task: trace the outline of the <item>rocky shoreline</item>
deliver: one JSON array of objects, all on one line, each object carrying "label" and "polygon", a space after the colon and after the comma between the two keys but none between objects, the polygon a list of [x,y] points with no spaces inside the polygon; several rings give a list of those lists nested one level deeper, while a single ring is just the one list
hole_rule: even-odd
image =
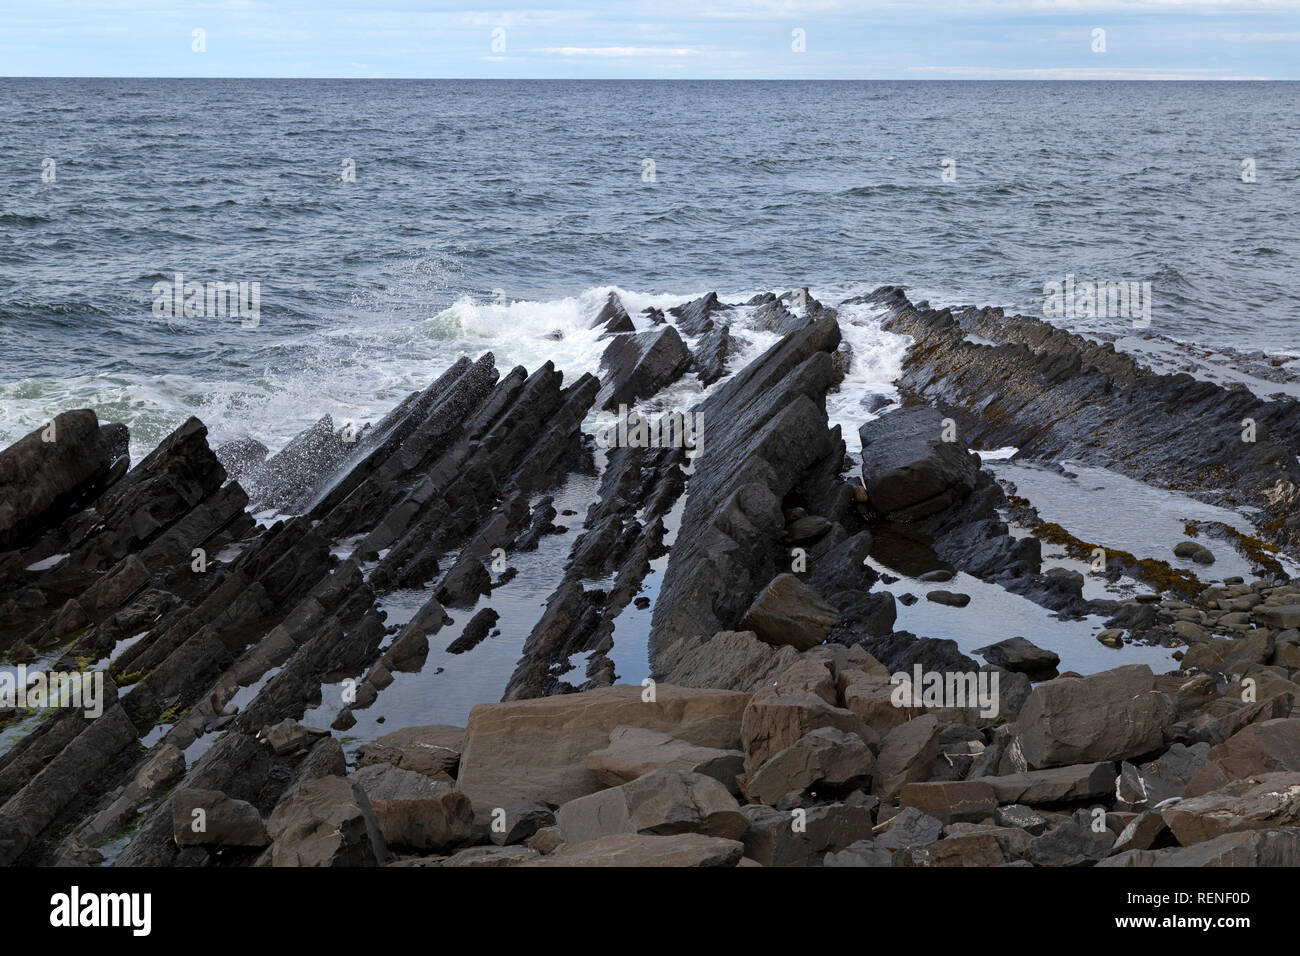
[{"label": "rocky shoreline", "polygon": [[[273,456],[251,436],[212,449],[203,423],[191,418],[132,468],[125,427],[69,410],[0,454],[0,659],[31,671],[105,675],[100,710],[0,708],[0,865],[233,866],[810,866],[1295,866],[1300,855],[1300,584],[1288,572],[1300,547],[1300,416],[1295,399],[1157,370],[1105,343],[993,308],[932,309],[890,286],[832,309],[799,290],[731,306],[713,295],[633,318],[613,293],[592,322],[610,341],[599,372],[568,383],[556,368],[498,370],[492,354],[460,361],[373,425],[337,427],[326,417]],[[1011,446],[1015,460],[1063,470],[1082,463],[1251,517],[1250,529],[1189,519],[1185,540],[1161,555],[1124,550],[1056,522],[975,451]],[[471,659],[499,636],[521,557],[563,541],[568,548],[497,700],[474,706],[465,725],[403,725],[354,745],[347,736],[362,714],[385,714],[385,691],[426,667],[431,646],[456,619],[465,621],[448,650]],[[900,579],[952,614],[997,615],[975,584],[1063,621],[1100,622],[1095,639],[1116,666],[1078,674],[1035,633],[972,647],[963,630],[918,634],[900,627],[919,595],[889,590]],[[826,408],[857,358],[841,327],[848,307],[876,309],[886,330],[911,337],[893,407],[863,409],[854,454]],[[645,403],[693,377],[704,394],[690,410],[706,439],[701,448],[599,445],[583,427],[599,411]],[[560,514],[555,496],[576,475],[597,489],[584,514]],[[650,679],[624,684],[614,649],[644,644]],[[1166,648],[1176,666],[1161,674],[1124,656],[1135,646]],[[746,327],[781,336],[768,350],[740,364]],[[420,595],[407,619],[392,620],[384,601],[395,592]],[[306,717],[331,694],[342,695],[328,728]],[[1255,574],[1213,576],[1228,548]]]}]

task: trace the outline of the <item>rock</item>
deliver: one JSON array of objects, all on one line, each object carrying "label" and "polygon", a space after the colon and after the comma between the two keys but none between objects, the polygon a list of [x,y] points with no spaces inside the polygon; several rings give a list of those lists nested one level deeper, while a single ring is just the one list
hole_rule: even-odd
[{"label": "rock", "polygon": [[1189,621],[1178,620],[1172,623],[1173,632],[1186,643],[1190,644],[1201,643],[1208,640],[1209,636],[1205,629]]},{"label": "rock", "polygon": [[1300,604],[1288,604],[1290,605],[1261,606],[1254,609],[1251,613],[1256,623],[1265,627],[1281,630],[1292,629],[1300,627]]},{"label": "rock", "polygon": [[974,778],[971,782],[983,782],[992,787],[1000,804],[1016,803],[1039,806],[1099,799],[1113,795],[1116,776],[1114,763],[1103,762],[1015,773],[1006,775]]},{"label": "rock", "polygon": [[1288,693],[1284,693],[1242,707],[1225,716],[1212,721],[1198,728],[1195,733],[1196,739],[1214,745],[1221,744],[1246,726],[1256,723],[1288,716],[1294,705],[1294,696]]},{"label": "rock", "polygon": [[466,849],[454,854],[439,864],[443,867],[499,867],[512,866],[532,860],[538,859],[541,855],[537,850],[522,846],[500,846],[484,847],[480,846]]},{"label": "rock", "polygon": [[1248,725],[1222,743],[1208,750],[1207,763],[1186,785],[1185,793],[1186,797],[1196,797],[1220,788],[1231,782],[1259,776],[1266,773],[1289,771],[1300,772],[1300,718],[1278,718]]},{"label": "rock", "polygon": [[125,428],[121,426],[100,426],[94,412],[84,409],[63,413],[0,452],[0,551],[16,547],[43,529],[62,520],[79,501],[93,497],[106,481],[113,461],[125,452]]},{"label": "rock", "polygon": [[790,523],[786,530],[787,540],[792,544],[800,544],[817,540],[824,536],[833,526],[831,521],[819,515],[807,515]]},{"label": "rock", "polygon": [[606,349],[601,359],[603,385],[598,398],[601,409],[617,411],[620,405],[631,406],[641,399],[649,398],[681,377],[691,366],[691,354],[675,328],[664,324],[643,332],[616,337]]},{"label": "rock", "polygon": [[1030,806],[1018,804],[998,807],[994,812],[993,817],[995,823],[1001,827],[1016,827],[1024,830],[1029,834],[1037,836],[1044,832],[1047,826],[1047,820]]},{"label": "rock", "polygon": [[607,786],[616,787],[659,769],[702,774],[717,780],[733,793],[737,791],[736,776],[743,770],[744,752],[738,749],[728,750],[693,745],[662,732],[638,727],[615,727],[610,735],[609,746],[588,755],[586,765],[589,772]]},{"label": "rock", "polygon": [[229,480],[240,481],[246,476],[252,473],[264,463],[270,450],[261,442],[249,436],[241,436],[216,446],[214,453],[225,469]]},{"label": "rock", "polygon": [[608,295],[604,304],[590,327],[594,329],[603,327],[604,335],[610,335],[622,333],[634,333],[636,328],[619,297],[615,292],[611,291]]},{"label": "rock", "polygon": [[942,583],[950,580],[954,577],[954,573],[950,570],[941,569],[927,572],[918,576],[918,580],[925,582]]},{"label": "rock", "polygon": [[677,325],[688,335],[693,337],[703,335],[715,327],[711,316],[721,311],[725,311],[727,307],[720,303],[716,294],[711,292],[700,298],[667,311],[677,319]]},{"label": "rock", "polygon": [[1139,810],[1153,807],[1171,798],[1184,796],[1188,783],[1204,768],[1211,750],[1208,743],[1199,743],[1190,747],[1176,742],[1161,757],[1135,768],[1126,762],[1121,769],[1121,779],[1131,770],[1136,782],[1139,800],[1132,803],[1133,808]]},{"label": "rock", "polygon": [[1033,769],[1135,757],[1151,753],[1164,747],[1170,736],[1175,712],[1168,696],[1154,690],[1154,676],[1146,665],[1129,665],[1083,678],[1062,677],[1036,686],[1014,724],[1015,734],[1028,768]]},{"label": "rock", "polygon": [[745,847],[737,841],[693,833],[681,833],[667,836],[652,836],[633,834],[618,834],[577,845],[567,844],[548,856],[523,862],[520,866],[562,867],[585,866],[618,867],[730,867],[738,865]]},{"label": "rock", "polygon": [[267,825],[267,831],[272,840],[271,861],[273,866],[374,866],[386,860],[387,852],[380,829],[364,791],[359,785],[345,779],[331,776],[307,782],[290,797],[276,806]]},{"label": "rock", "polygon": [[306,752],[319,738],[330,735],[325,731],[306,727],[291,719],[286,719],[263,730],[262,738],[272,749],[277,756],[282,756]]},{"label": "rock", "polygon": [[939,512],[968,497],[975,487],[979,470],[977,461],[960,441],[944,442],[944,417],[935,409],[919,406],[895,410],[864,424],[860,429],[863,483],[874,509],[891,520],[923,517]]},{"label": "rock", "polygon": [[893,855],[889,849],[872,840],[859,840],[839,852],[827,853],[823,861],[823,866],[830,867],[889,867],[893,865]]},{"label": "rock", "polygon": [[362,767],[373,764],[389,764],[403,770],[416,772],[444,782],[452,782],[458,769],[465,733],[465,728],[448,725],[428,725],[401,729],[382,736],[358,749],[358,765]]},{"label": "rock", "polygon": [[748,820],[749,827],[744,836],[745,856],[764,866],[814,866],[823,854],[840,851],[862,840],[871,838],[874,825],[871,807],[844,802],[817,805],[810,808],[784,811],[756,804],[743,807],[742,811]]},{"label": "rock", "polygon": [[760,640],[775,646],[790,645],[799,650],[806,650],[823,642],[838,620],[838,612],[793,574],[787,573],[777,576],[758,596],[740,622],[740,628],[753,632]]},{"label": "rock", "polygon": [[480,704],[470,711],[457,783],[482,814],[532,798],[555,806],[600,789],[603,783],[586,769],[586,756],[607,746],[611,732],[619,726],[636,726],[670,733],[689,744],[726,750],[739,748],[742,716],[751,696],[729,691],[684,688],[662,683],[655,685],[653,701],[642,700],[647,691],[639,686],[615,686],[580,693],[495,704]]},{"label": "rock", "polygon": [[699,380],[703,386],[707,387],[727,374],[726,361],[739,340],[733,340],[729,326],[719,325],[701,337],[693,351],[693,358]]},{"label": "rock", "polygon": [[855,734],[842,732],[833,727],[825,727],[810,732],[788,747],[776,753],[748,776],[743,788],[751,800],[775,806],[788,792],[826,788],[837,790],[853,787],[869,778],[875,759],[869,747]]},{"label": "rock", "polygon": [[531,839],[538,831],[555,825],[555,815],[549,806],[530,800],[504,809],[504,815],[494,812],[490,830],[490,838],[495,845],[502,846],[522,843]]},{"label": "rock", "polygon": [[561,832],[557,826],[553,826],[542,827],[527,840],[526,844],[530,847],[545,855],[552,853],[565,844]]},{"label": "rock", "polygon": [[1096,636],[1097,641],[1109,647],[1116,648],[1122,648],[1124,632],[1122,629],[1114,628],[1108,628],[1099,632]]},{"label": "rock", "polygon": [[1025,854],[1025,859],[1037,866],[1075,866],[1100,861],[1108,855],[1115,841],[1115,835],[1108,828],[1098,832],[1091,827],[1083,825],[1070,819],[1033,840]]},{"label": "rock", "polygon": [[466,624],[462,634],[448,646],[447,651],[452,654],[460,654],[471,650],[484,640],[495,626],[499,618],[498,612],[491,608],[483,608],[477,612]]},{"label": "rock", "polygon": [[945,824],[960,822],[978,822],[991,817],[997,808],[997,799],[993,789],[988,783],[979,781],[955,781],[932,783],[909,783],[903,786],[900,795],[900,806],[915,808]]},{"label": "rock", "polygon": [[1022,637],[1016,636],[975,650],[974,653],[982,655],[986,661],[1010,671],[1028,674],[1038,674],[1056,669],[1060,662],[1059,654],[1038,647]]},{"label": "rock", "polygon": [[1191,541],[1182,541],[1177,544],[1174,549],[1175,556],[1190,559],[1200,564],[1207,565],[1214,563],[1215,557],[1209,549],[1197,542]]},{"label": "rock", "polygon": [[931,590],[925,594],[927,601],[955,607],[966,607],[970,602],[971,598],[967,594],[942,590]]},{"label": "rock", "polygon": [[310,500],[317,485],[329,477],[356,447],[356,443],[345,441],[341,429],[336,429],[331,416],[325,415],[290,441],[285,447],[245,474],[243,480],[256,510],[272,509],[288,513],[299,513]]},{"label": "rock", "polygon": [[387,845],[424,850],[445,850],[465,842],[471,837],[474,815],[469,799],[453,787],[422,774],[383,764],[371,764],[356,771],[350,779],[364,790]]},{"label": "rock", "polygon": [[915,867],[983,867],[1000,866],[1006,862],[1006,856],[996,836],[988,831],[946,838],[924,846],[903,851],[904,865]]},{"label": "rock", "polygon": [[164,744],[153,754],[135,777],[134,783],[144,795],[151,793],[182,778],[186,772],[187,766],[183,751],[170,744]]},{"label": "rock", "polygon": [[575,799],[562,805],[556,813],[556,821],[567,844],[580,844],[621,833],[654,834],[662,835],[691,832],[728,839],[740,839],[748,826],[734,798],[719,782],[700,774],[656,770],[627,784]]},{"label": "rock", "polygon": [[172,793],[171,806],[174,839],[178,846],[185,847],[195,846],[260,847],[268,845],[270,840],[258,809],[245,801],[232,799],[219,791],[181,789]]},{"label": "rock", "polygon": [[862,719],[851,711],[832,705],[822,696],[807,690],[774,687],[762,689],[754,695],[743,715],[741,737],[742,748],[746,754],[746,771],[752,773],[778,752],[792,745],[811,731],[827,727],[854,734],[869,744],[878,739]]},{"label": "rock", "polygon": [[1179,843],[1186,846],[1212,839],[1226,833],[1300,824],[1300,772],[1267,774],[1227,784],[1215,791],[1199,796],[1184,799],[1163,809],[1162,816]]},{"label": "rock", "polygon": [[1127,850],[1099,863],[1100,867],[1293,867],[1300,864],[1300,830],[1289,829],[1266,829],[1229,833],[1208,841],[1184,848],[1177,847],[1157,850]]},{"label": "rock", "polygon": [[947,639],[919,638],[907,631],[896,631],[891,634],[861,642],[861,647],[884,665],[890,674],[903,673],[912,676],[917,665],[925,672],[970,674],[980,669],[976,662],[961,652],[955,641]]},{"label": "rock", "polygon": [[842,698],[845,707],[860,717],[882,736],[894,728],[924,713],[924,708],[896,706],[893,699],[897,687],[886,673],[882,674],[850,670],[841,674],[840,681]]},{"label": "rock", "polygon": [[1111,849],[1110,856],[1131,850],[1149,850],[1155,848],[1163,841],[1169,838],[1169,831],[1161,814],[1156,811],[1148,810],[1141,813],[1124,827]]},{"label": "rock", "polygon": [[925,780],[939,752],[939,720],[934,714],[927,714],[892,729],[883,739],[877,761],[873,792],[883,800],[894,800],[906,784]]},{"label": "rock", "polygon": [[657,660],[656,679],[679,686],[723,689],[750,692],[762,685],[771,683],[780,674],[799,660],[800,654],[790,645],[777,647],[759,640],[752,631],[721,631],[708,638],[682,638],[660,653]]},{"label": "rock", "polygon": [[940,839],[943,829],[943,822],[914,807],[905,807],[888,822],[887,828],[878,836],[876,841],[879,846],[891,850],[908,850],[926,846]]}]

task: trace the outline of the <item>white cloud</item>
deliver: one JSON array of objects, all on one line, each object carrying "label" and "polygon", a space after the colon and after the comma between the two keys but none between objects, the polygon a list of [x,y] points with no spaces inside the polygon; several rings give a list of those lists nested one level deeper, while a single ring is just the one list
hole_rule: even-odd
[{"label": "white cloud", "polygon": [[651,47],[611,46],[609,47],[548,47],[535,49],[533,52],[570,57],[575,56],[618,57],[653,56],[687,56],[699,54],[701,50],[682,47]]}]

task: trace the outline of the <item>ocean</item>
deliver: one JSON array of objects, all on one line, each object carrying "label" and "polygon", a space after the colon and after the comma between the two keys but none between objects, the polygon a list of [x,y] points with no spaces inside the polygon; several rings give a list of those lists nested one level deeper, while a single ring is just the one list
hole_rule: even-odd
[{"label": "ocean", "polygon": [[[317,419],[373,421],[460,356],[495,352],[498,367],[553,361],[571,377],[597,369],[604,345],[588,327],[608,291],[616,289],[630,310],[670,306],[715,289],[725,302],[803,285],[828,305],[888,282],[936,305],[981,304],[1043,315],[1045,284],[1072,278],[1151,283],[1151,333],[1210,346],[1300,355],[1300,162],[1300,84],[1274,83],[468,81],[0,79],[0,445],[11,442],[59,411],[81,406],[131,426],[135,460],[190,414],[206,422],[215,443],[246,433],[276,448]],[[852,425],[868,392],[887,390],[907,341],[880,331],[869,312],[849,310],[843,323],[856,355],[847,386],[831,400],[833,418]],[[179,273],[182,283],[244,283],[259,292],[257,322],[157,308]],[[1063,318],[1079,330],[1122,331],[1127,319]],[[753,353],[770,341],[754,333]]]}]

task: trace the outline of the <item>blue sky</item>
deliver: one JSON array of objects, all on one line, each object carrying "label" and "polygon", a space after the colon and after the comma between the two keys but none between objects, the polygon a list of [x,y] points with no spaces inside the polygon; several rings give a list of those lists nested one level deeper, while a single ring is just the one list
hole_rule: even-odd
[{"label": "blue sky", "polygon": [[[133,0],[0,0],[0,76],[623,78],[1165,79],[1300,78],[1300,0],[722,0],[507,0],[495,8],[448,0],[208,0],[204,3]],[[1104,30],[1105,51],[1095,51],[1094,30]],[[195,30],[202,30],[203,52],[196,52]],[[801,30],[804,50],[795,50]]]}]

